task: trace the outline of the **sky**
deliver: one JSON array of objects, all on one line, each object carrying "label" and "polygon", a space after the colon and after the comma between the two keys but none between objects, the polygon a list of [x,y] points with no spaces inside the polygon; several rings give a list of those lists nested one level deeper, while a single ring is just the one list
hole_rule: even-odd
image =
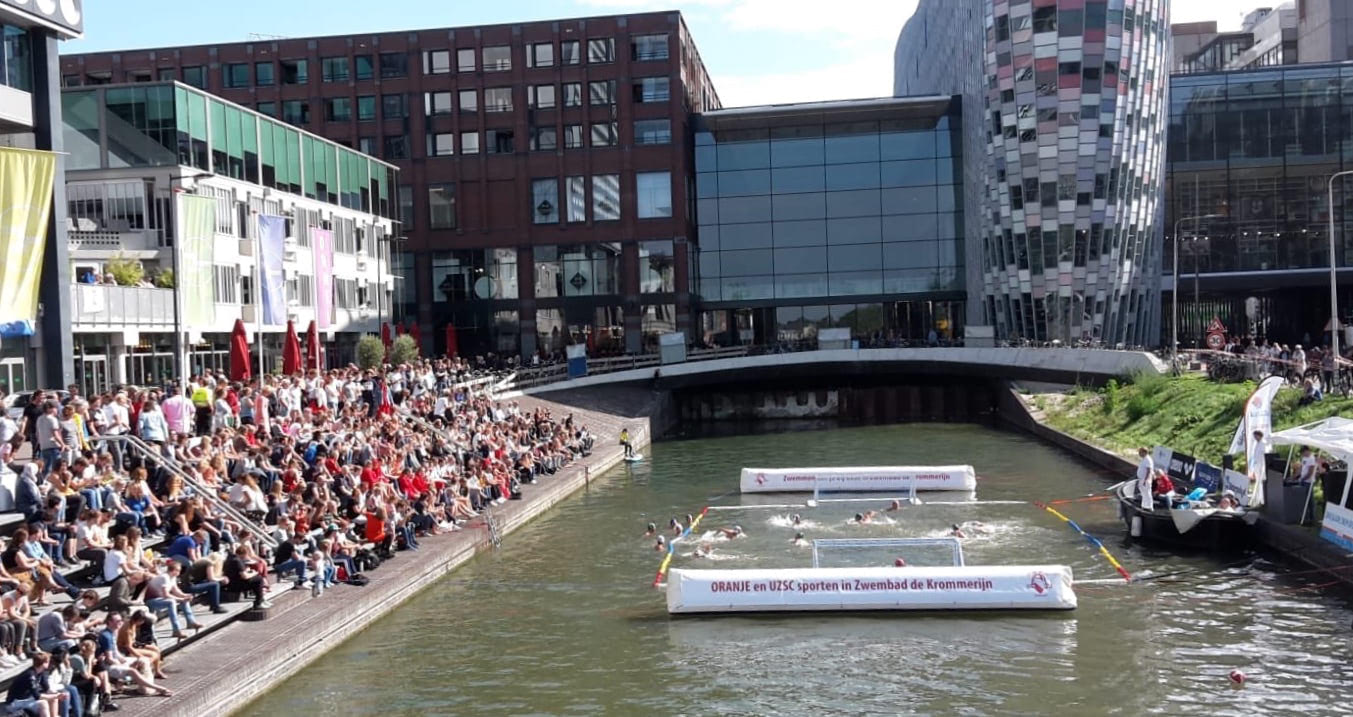
[{"label": "sky", "polygon": [[[897,35],[919,0],[689,0],[682,2],[643,0],[497,0],[490,2],[463,0],[243,0],[193,4],[191,13],[167,10],[165,0],[85,0],[85,39],[63,43],[63,52],[70,53],[178,45],[236,42],[251,40],[251,34],[292,37],[491,24],[659,10],[681,9],[724,106],[733,106],[886,96],[892,93],[892,58]],[[1261,0],[1174,0],[1173,22],[1217,20],[1221,30],[1236,29],[1244,12],[1264,4]]]}]

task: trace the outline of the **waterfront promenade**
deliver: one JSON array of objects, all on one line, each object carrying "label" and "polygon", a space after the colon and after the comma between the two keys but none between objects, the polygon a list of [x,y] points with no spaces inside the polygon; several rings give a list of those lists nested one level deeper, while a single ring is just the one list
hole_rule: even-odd
[{"label": "waterfront promenade", "polygon": [[[485,518],[478,517],[463,530],[422,538],[420,552],[404,551],[367,574],[371,582],[365,586],[338,585],[313,599],[308,590],[286,591],[284,582],[274,597],[269,619],[258,622],[233,622],[170,653],[167,659],[169,678],[163,683],[175,692],[173,697],[121,697],[122,714],[162,717],[212,715],[233,712],[393,609],[423,588],[483,551],[494,548]],[[637,448],[650,442],[651,436],[647,421],[586,410],[529,397],[517,398],[524,412],[546,406],[558,419],[571,413],[597,437],[593,453],[535,484],[522,486],[523,498],[492,509],[498,534],[503,537],[583,487],[594,478],[622,461],[624,451],[617,443],[621,427],[628,427]]]}]

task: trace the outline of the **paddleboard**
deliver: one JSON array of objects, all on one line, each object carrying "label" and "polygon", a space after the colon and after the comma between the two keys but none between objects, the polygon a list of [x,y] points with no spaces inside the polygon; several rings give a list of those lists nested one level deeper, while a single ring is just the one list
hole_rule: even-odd
[{"label": "paddleboard", "polygon": [[624,461],[633,463],[635,462],[639,462],[643,460],[642,454],[637,454],[637,453],[631,456],[624,457]]}]

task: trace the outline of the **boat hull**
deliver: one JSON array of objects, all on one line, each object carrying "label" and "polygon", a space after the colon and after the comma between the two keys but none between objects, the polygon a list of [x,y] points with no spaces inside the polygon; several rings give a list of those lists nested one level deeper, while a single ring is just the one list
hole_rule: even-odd
[{"label": "boat hull", "polygon": [[1177,546],[1215,551],[1242,550],[1249,546],[1251,538],[1250,527],[1241,516],[1234,514],[1216,514],[1203,518],[1187,532],[1181,534],[1170,511],[1165,509],[1143,510],[1135,496],[1125,496],[1121,488],[1117,493],[1118,510],[1130,537],[1135,539]]}]

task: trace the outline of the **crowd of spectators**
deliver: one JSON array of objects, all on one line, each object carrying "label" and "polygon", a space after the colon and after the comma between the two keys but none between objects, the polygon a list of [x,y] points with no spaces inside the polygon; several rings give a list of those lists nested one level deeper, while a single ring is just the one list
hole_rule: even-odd
[{"label": "crowd of spectators", "polygon": [[[491,506],[520,496],[520,485],[542,479],[590,451],[594,438],[574,419],[495,400],[472,386],[480,373],[459,359],[436,359],[376,371],[345,368],[240,383],[206,371],[185,386],[117,390],[86,398],[73,389],[64,404],[40,394],[31,399],[21,421],[0,417],[0,464],[18,471],[15,507],[24,519],[0,551],[0,669],[28,668],[10,683],[8,709],[42,717],[81,717],[94,704],[113,710],[112,694],[122,688],[163,695],[163,656],[153,626],[167,619],[177,640],[201,628],[194,611],[226,612],[223,603],[244,599],[261,609],[287,583],[316,597],[338,582],[365,584],[364,574],[402,551],[418,551],[422,537],[458,530]],[[141,450],[116,437],[132,434],[149,446]],[[73,603],[53,605],[46,598],[64,593]],[[17,460],[25,443],[31,445],[31,460]]]}]

